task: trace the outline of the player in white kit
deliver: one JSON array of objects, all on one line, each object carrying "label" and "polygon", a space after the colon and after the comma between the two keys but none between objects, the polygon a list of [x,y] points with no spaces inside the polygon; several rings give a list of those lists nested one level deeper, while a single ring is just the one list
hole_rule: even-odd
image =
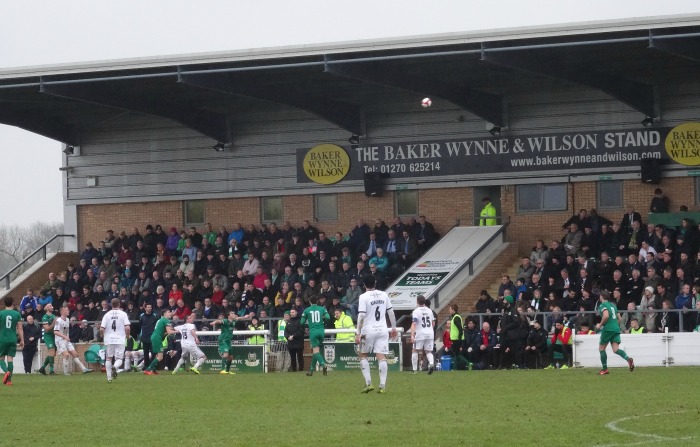
[{"label": "player in white kit", "polygon": [[[108,384],[112,382],[112,377],[117,378],[117,372],[115,371],[121,368],[125,353],[126,338],[130,336],[130,322],[127,314],[120,309],[120,301],[118,297],[111,300],[111,310],[106,313],[102,320],[100,328],[105,345],[106,357],[105,364]],[[114,357],[114,362],[111,361]]]},{"label": "player in white kit", "polygon": [[388,314],[391,325],[391,338],[395,337],[397,333],[396,328],[396,318],[388,295],[384,291],[375,290],[376,278],[371,274],[362,279],[367,291],[359,296],[357,329],[355,343],[360,345],[359,354],[361,369],[366,385],[362,392],[366,394],[375,389],[372,385],[368,357],[368,353],[374,353],[378,361],[380,380],[378,392],[384,394],[388,368],[385,355],[389,353],[389,329],[386,322],[386,318]]},{"label": "player in white kit", "polygon": [[[190,358],[190,361],[195,364],[190,370],[196,374],[200,374],[199,369],[206,359],[205,355],[198,346],[199,340],[196,334],[196,327],[193,323],[195,318],[195,314],[191,314],[186,317],[186,323],[175,327],[175,329],[181,336],[181,345],[182,351],[181,356],[172,374],[176,374],[180,367],[182,367],[185,363],[187,358]],[[196,358],[196,363],[192,360]]]},{"label": "player in white kit", "polygon": [[434,359],[433,355],[434,339],[434,331],[435,321],[433,313],[426,305],[426,299],[422,294],[417,297],[418,307],[412,312],[411,338],[412,348],[412,368],[413,374],[416,374],[418,369],[418,357],[421,352],[429,363],[428,374],[430,375],[434,370]]},{"label": "player in white kit", "polygon": [[54,328],[54,334],[56,342],[57,356],[63,356],[63,369],[65,375],[70,375],[70,358],[72,357],[74,362],[81,370],[84,374],[92,372],[92,369],[87,368],[82,364],[74,347],[69,338],[69,331],[70,323],[68,318],[69,310],[68,306],[63,306],[60,311],[60,316],[55,319]]}]

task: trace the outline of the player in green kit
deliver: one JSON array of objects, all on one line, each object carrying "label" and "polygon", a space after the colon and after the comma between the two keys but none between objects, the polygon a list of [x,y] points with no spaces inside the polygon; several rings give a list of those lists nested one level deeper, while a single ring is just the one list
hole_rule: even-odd
[{"label": "player in green kit", "polygon": [[323,342],[325,331],[325,321],[329,320],[330,316],[326,308],[318,305],[318,299],[315,295],[308,298],[312,305],[304,310],[301,319],[301,325],[307,324],[309,328],[309,340],[313,353],[311,365],[309,372],[307,372],[307,377],[312,375],[317,363],[321,365],[323,372],[323,376],[327,375],[327,369],[323,355],[320,354],[320,347]]},{"label": "player in green kit", "polygon": [[172,328],[170,320],[172,313],[169,309],[164,309],[161,313],[162,316],[156,324],[155,328],[151,336],[151,340],[154,357],[150,365],[144,370],[144,374],[149,375],[156,375],[158,374],[157,370],[159,362],[163,360],[163,342],[168,335],[176,334],[176,331]]},{"label": "player in green kit", "polygon": [[56,346],[54,332],[54,328],[56,317],[57,316],[53,313],[54,309],[50,303],[45,306],[45,313],[41,320],[44,332],[43,341],[46,346],[48,353],[42,366],[38,371],[43,375],[47,375],[46,367],[49,366],[49,374],[54,374],[54,360],[56,353]]},{"label": "player in green kit", "polygon": [[0,367],[5,373],[3,377],[3,384],[10,386],[13,385],[11,381],[14,363],[13,361],[17,348],[17,337],[19,334],[20,344],[20,349],[24,349],[24,341],[21,314],[13,308],[13,298],[7,295],[4,299],[5,310],[0,311]]},{"label": "player in green kit", "polygon": [[610,297],[610,293],[604,290],[600,292],[600,301],[599,310],[601,317],[601,322],[596,325],[596,330],[600,332],[600,336],[599,349],[602,366],[601,371],[597,374],[602,375],[610,374],[607,368],[607,358],[606,349],[609,342],[611,344],[613,352],[626,360],[629,366],[629,370],[633,371],[635,367],[633,358],[629,357],[625,351],[618,348],[621,341],[617,307],[609,301]]},{"label": "player in green kit", "polygon": [[233,375],[236,373],[230,370],[233,358],[231,342],[232,340],[232,331],[234,330],[236,321],[238,317],[234,311],[230,311],[225,319],[223,314],[220,314],[220,318],[212,323],[213,328],[220,324],[220,334],[218,338],[219,346],[218,348],[219,354],[222,358],[222,368],[219,374],[228,374]]}]

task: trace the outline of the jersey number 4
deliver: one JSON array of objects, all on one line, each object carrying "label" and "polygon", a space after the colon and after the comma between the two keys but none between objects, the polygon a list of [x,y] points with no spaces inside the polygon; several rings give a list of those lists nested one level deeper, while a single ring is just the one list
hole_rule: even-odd
[{"label": "jersey number 4", "polygon": [[111,326],[113,331],[116,331],[117,327],[116,322],[116,320],[113,320]]}]

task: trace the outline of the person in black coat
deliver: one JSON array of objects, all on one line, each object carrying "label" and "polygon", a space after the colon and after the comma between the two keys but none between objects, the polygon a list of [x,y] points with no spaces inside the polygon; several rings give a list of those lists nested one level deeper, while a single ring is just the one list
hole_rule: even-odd
[{"label": "person in black coat", "polygon": [[665,299],[662,303],[662,312],[657,313],[656,322],[657,328],[657,332],[664,333],[667,327],[669,332],[679,332],[679,320],[678,313],[673,311],[673,305],[670,299]]},{"label": "person in black coat", "polygon": [[41,336],[41,330],[38,325],[36,325],[32,316],[28,316],[26,322],[23,327],[23,332],[25,345],[22,351],[23,356],[24,368],[25,373],[30,374],[34,357],[36,355],[38,347],[38,341]]},{"label": "person in black coat", "polygon": [[284,314],[287,321],[284,332],[285,337],[287,340],[287,345],[291,360],[291,372],[304,371],[304,361],[303,357],[304,339],[304,331],[301,325],[299,316],[297,313],[296,309],[293,308]]},{"label": "person in black coat", "polygon": [[503,302],[504,310],[503,316],[501,322],[501,350],[502,354],[501,363],[501,368],[513,366],[518,358],[518,348],[520,333],[520,320],[514,306],[514,298],[508,293],[504,298]]},{"label": "person in black coat", "polygon": [[541,355],[547,352],[547,346],[548,332],[542,327],[540,322],[536,319],[535,319],[530,329],[525,348],[525,354],[528,364],[538,368],[545,364]]}]

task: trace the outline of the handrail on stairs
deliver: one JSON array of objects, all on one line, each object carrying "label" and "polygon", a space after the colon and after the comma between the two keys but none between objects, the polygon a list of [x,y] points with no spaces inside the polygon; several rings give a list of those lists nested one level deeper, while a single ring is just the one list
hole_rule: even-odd
[{"label": "handrail on stairs", "polygon": [[10,278],[12,273],[19,269],[26,263],[34,256],[38,253],[42,252],[42,256],[41,260],[47,260],[47,246],[57,238],[76,237],[72,234],[56,234],[26,257],[11,269],[2,276],[0,276],[0,281],[5,281],[5,291],[10,289],[11,280]]}]

